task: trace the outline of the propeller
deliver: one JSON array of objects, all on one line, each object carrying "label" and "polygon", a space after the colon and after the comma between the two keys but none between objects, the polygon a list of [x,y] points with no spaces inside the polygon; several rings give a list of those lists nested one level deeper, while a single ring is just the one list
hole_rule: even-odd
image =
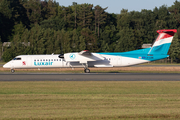
[{"label": "propeller", "polygon": [[64,54],[61,54],[57,57],[64,59]]},{"label": "propeller", "polygon": [[61,54],[57,57],[64,59],[64,54],[62,44],[61,42]]}]

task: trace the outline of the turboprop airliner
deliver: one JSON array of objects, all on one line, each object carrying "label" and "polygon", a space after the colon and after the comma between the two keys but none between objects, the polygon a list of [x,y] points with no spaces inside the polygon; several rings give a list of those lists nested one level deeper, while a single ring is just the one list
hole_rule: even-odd
[{"label": "turboprop airliner", "polygon": [[85,73],[89,73],[90,71],[88,67],[119,67],[130,66],[148,62],[163,59],[169,57],[169,55],[167,55],[169,49],[174,35],[177,31],[176,29],[164,29],[162,30],[158,30],[157,33],[159,34],[152,47],[147,48],[143,49],[125,52],[119,52],[99,53],[92,53],[88,50],[84,50],[80,52],[75,52],[63,54],[41,55],[21,55],[17,56],[12,60],[5,64],[5,65],[2,67],[11,69],[12,74],[15,70],[13,69],[28,68],[58,68],[69,67],[74,68],[79,67],[83,67]]}]

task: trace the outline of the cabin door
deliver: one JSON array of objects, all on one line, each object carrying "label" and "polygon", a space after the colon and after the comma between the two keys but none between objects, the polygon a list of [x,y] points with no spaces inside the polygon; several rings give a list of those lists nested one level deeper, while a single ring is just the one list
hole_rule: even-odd
[{"label": "cabin door", "polygon": [[58,67],[64,67],[64,64],[65,60],[64,59],[60,59],[60,66]]},{"label": "cabin door", "polygon": [[121,66],[122,62],[122,57],[118,56],[117,57],[117,65],[120,66]]}]

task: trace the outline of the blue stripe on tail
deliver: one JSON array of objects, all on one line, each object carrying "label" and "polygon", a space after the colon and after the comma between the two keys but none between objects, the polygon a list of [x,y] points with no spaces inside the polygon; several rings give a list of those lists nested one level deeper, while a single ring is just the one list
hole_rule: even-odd
[{"label": "blue stripe on tail", "polygon": [[160,46],[155,46],[150,50],[148,54],[156,54],[167,55],[168,52],[170,47],[171,43],[165,43],[167,44],[159,45]]}]

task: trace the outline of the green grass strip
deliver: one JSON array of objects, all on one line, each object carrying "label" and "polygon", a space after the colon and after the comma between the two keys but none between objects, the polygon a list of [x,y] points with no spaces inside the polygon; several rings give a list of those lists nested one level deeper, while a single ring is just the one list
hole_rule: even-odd
[{"label": "green grass strip", "polygon": [[88,119],[93,120],[105,119],[106,120],[110,119],[114,120],[121,119],[150,119],[162,119],[160,120],[169,119],[180,119],[180,110],[179,112],[180,104],[180,82],[167,82],[163,81],[143,82],[144,81],[136,82],[125,82],[111,81],[107,82],[93,81],[74,82],[70,81],[62,82],[40,81],[42,82],[0,82],[0,119],[53,119],[57,119],[68,120],[66,119],[78,120],[76,119],[84,120]]}]

